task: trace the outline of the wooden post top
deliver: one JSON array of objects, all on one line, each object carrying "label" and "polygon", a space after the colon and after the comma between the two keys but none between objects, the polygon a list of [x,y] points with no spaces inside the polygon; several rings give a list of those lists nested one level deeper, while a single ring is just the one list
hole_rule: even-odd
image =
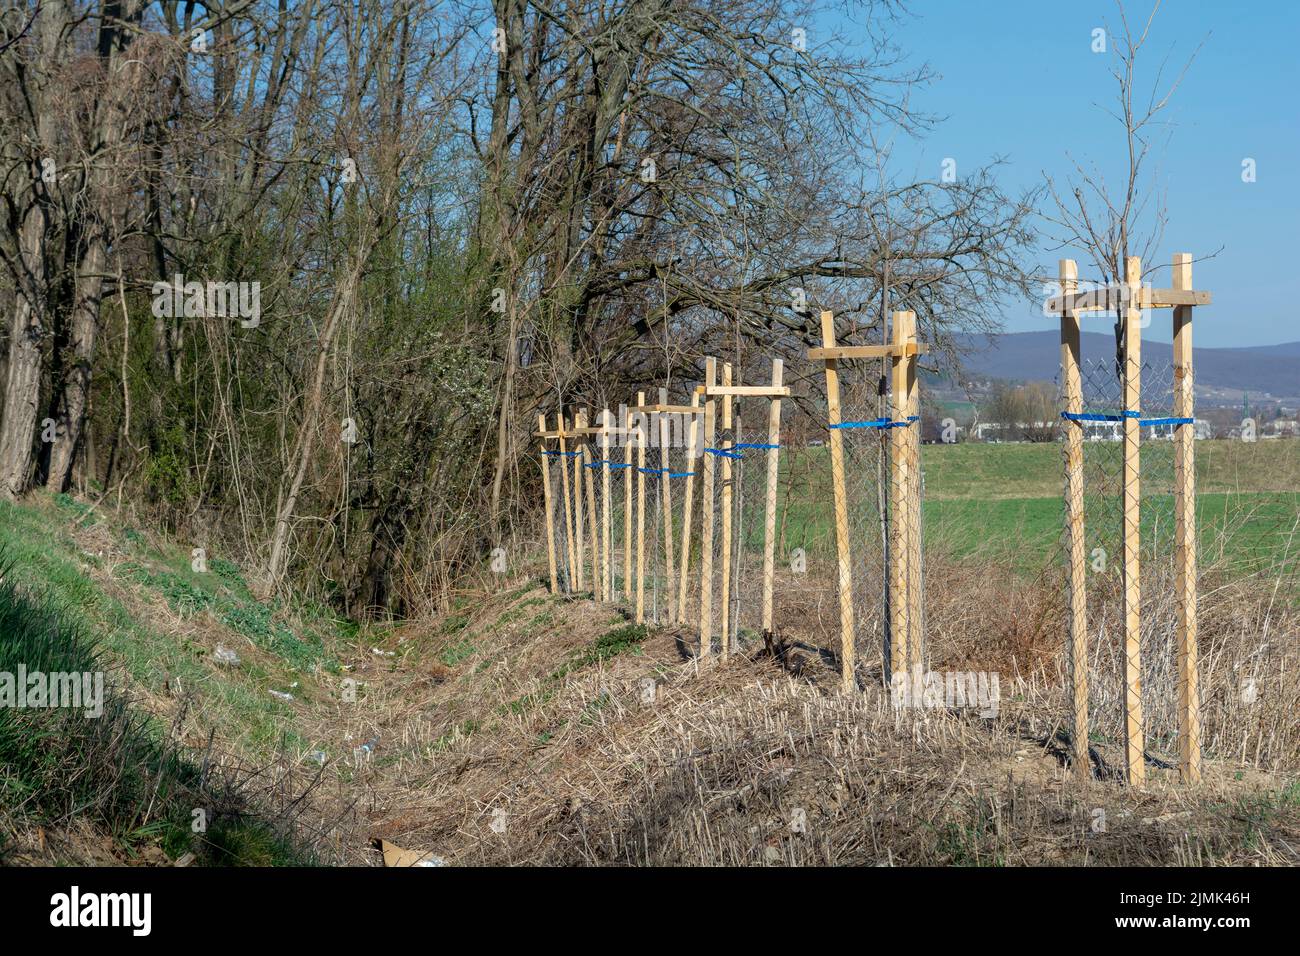
[{"label": "wooden post top", "polygon": [[[929,343],[907,342],[896,336],[889,344],[873,345],[837,346],[832,344],[835,340],[832,312],[828,310],[820,313],[824,346],[809,348],[807,356],[810,360],[864,359],[881,358],[912,357],[928,353],[930,349]],[[897,311],[892,313],[895,323],[901,321],[915,323],[915,312]]]},{"label": "wooden post top", "polygon": [[[1193,290],[1191,283],[1192,254],[1178,253],[1173,256],[1173,288],[1161,289],[1142,286],[1140,276],[1140,260],[1136,257],[1129,257],[1125,264],[1125,283],[1120,286],[1096,289],[1082,292],[1077,291],[1077,265],[1074,260],[1064,259],[1058,261],[1063,294],[1049,298],[1047,307],[1050,312],[1068,312],[1072,314],[1091,312],[1111,312],[1121,305],[1139,308],[1169,308],[1212,304],[1212,293],[1207,290]],[[1135,263],[1139,270],[1135,275],[1132,271]],[[1137,290],[1134,294],[1127,291],[1130,287]]]}]

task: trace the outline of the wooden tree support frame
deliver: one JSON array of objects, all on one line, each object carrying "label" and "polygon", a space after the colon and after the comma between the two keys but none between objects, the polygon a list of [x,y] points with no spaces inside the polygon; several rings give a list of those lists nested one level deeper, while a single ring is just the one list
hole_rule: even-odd
[{"label": "wooden tree support frame", "polygon": [[765,641],[770,641],[774,633],[775,547],[777,500],[780,460],[780,450],[781,394],[789,392],[783,385],[783,363],[781,359],[773,359],[771,377],[773,393],[769,404],[764,524],[763,581],[761,626]]},{"label": "wooden tree support frame", "polygon": [[590,436],[599,433],[600,429],[588,429],[585,409],[582,413],[583,427],[588,437],[582,442],[582,455],[580,460],[586,493],[586,509],[589,531],[588,542],[591,558],[591,580],[594,599],[604,601],[600,535],[601,521],[596,506],[594,471],[595,460]]},{"label": "wooden tree support frame", "polygon": [[716,447],[723,453],[721,457],[721,524],[720,627],[722,660],[726,661],[729,657],[732,641],[732,612],[731,585],[733,477],[732,451],[734,440],[732,377],[733,369],[731,363],[723,363],[722,385],[726,390],[722,396],[722,433]]},{"label": "wooden tree support frame", "polygon": [[[714,490],[714,458],[706,451],[702,454],[701,465],[703,470],[701,520],[701,572],[699,633],[699,658],[708,658],[712,653],[712,592],[714,519],[712,506]],[[714,398],[707,398],[705,402],[704,423],[704,449],[714,447],[716,410]],[[706,388],[717,385],[717,360],[710,356],[706,361]]]},{"label": "wooden tree support frame", "polygon": [[[1067,428],[1065,436],[1064,454],[1065,468],[1065,520],[1067,539],[1069,622],[1068,660],[1069,696],[1072,732],[1072,764],[1077,775],[1086,780],[1090,777],[1088,710],[1088,669],[1086,615],[1086,545],[1084,507],[1083,458],[1083,436],[1081,428]],[[1082,414],[1081,333],[1078,315],[1068,306],[1061,313],[1061,343],[1062,395],[1066,413]],[[1077,266],[1073,261],[1062,259],[1059,264],[1059,280],[1067,302],[1077,289]]]},{"label": "wooden tree support frame", "polygon": [[[669,421],[663,414],[655,412],[658,427],[657,431],[660,447],[660,496],[663,537],[665,580],[664,596],[666,619],[673,620],[673,601],[674,561],[671,480],[671,467]],[[660,405],[667,406],[667,388],[660,388]]]},{"label": "wooden tree support frame", "polygon": [[544,413],[538,416],[539,455],[542,471],[545,513],[545,527],[548,562],[550,593],[559,594],[553,510],[553,503],[548,450],[546,442],[546,418]]},{"label": "wooden tree support frame", "polygon": [[916,320],[913,312],[899,311],[892,314],[891,342],[887,345],[837,346],[832,311],[821,312],[822,347],[810,349],[809,357],[824,362],[836,538],[841,627],[841,677],[844,690],[856,688],[853,592],[853,569],[844,457],[839,362],[843,360],[889,358],[891,367],[890,492],[890,523],[885,574],[888,583],[889,639],[884,670],[887,682],[923,664],[922,626],[923,618],[919,397],[916,357],[928,351],[928,345],[916,341]]},{"label": "wooden tree support frame", "polygon": [[631,603],[633,591],[633,484],[635,445],[634,435],[632,430],[633,420],[629,411],[623,423],[624,433],[624,523],[623,548],[623,595],[626,602]]},{"label": "wooden tree support frame", "polygon": [[[645,477],[647,436],[644,424],[638,419],[635,437],[637,449],[637,505],[635,621],[638,625],[644,622],[645,548]],[[645,406],[645,392],[639,392],[637,403],[638,408]]]},{"label": "wooden tree support frame", "polygon": [[573,509],[569,478],[569,460],[565,419],[562,413],[557,413],[559,436],[559,447],[561,467],[561,492],[564,502],[566,530],[566,540],[569,562],[569,588],[574,591],[579,587],[578,578],[577,551],[574,532],[575,528]]},{"label": "wooden tree support frame", "polygon": [[[762,623],[765,638],[772,632],[774,587],[776,492],[779,470],[780,400],[791,393],[782,383],[783,363],[778,359],[772,361],[772,384],[765,386],[733,385],[733,366],[723,364],[721,384],[717,380],[717,359],[707,358],[705,383],[693,389],[691,410],[698,410],[698,400],[705,399],[703,420],[704,442],[700,458],[704,475],[702,497],[702,555],[700,577],[701,605],[700,622],[701,654],[711,653],[713,574],[714,489],[718,488],[720,501],[720,605],[719,609],[722,659],[729,658],[736,637],[738,609],[733,601],[733,535],[734,479],[733,454],[735,446],[733,400],[738,397],[769,399],[767,477],[765,494]],[[714,401],[722,400],[722,434],[716,434]],[[716,482],[717,466],[709,449],[716,448],[721,455],[721,483]],[[683,554],[687,553],[689,525],[684,531]],[[685,572],[680,588],[685,592]]]},{"label": "wooden tree support frame", "polygon": [[691,544],[692,516],[695,480],[703,454],[704,409],[700,407],[701,394],[693,390],[690,405],[686,414],[690,414],[690,436],[687,455],[689,470],[685,485],[679,568],[677,607],[677,624],[686,624],[688,619],[688,591]]},{"label": "wooden tree support frame", "polygon": [[602,541],[601,568],[602,593],[606,601],[613,601],[612,554],[611,476],[610,459],[611,438],[613,434],[613,415],[606,407],[601,414],[601,424],[602,430],[600,438],[601,458]]},{"label": "wooden tree support frame", "polygon": [[[1124,283],[1118,298],[1124,315],[1123,416],[1123,530],[1125,769],[1127,783],[1137,787],[1145,783],[1145,744],[1141,688],[1140,489],[1141,312],[1145,307],[1173,309],[1175,453],[1175,585],[1177,601],[1179,767],[1184,782],[1198,782],[1201,774],[1201,735],[1196,632],[1197,598],[1194,451],[1195,434],[1192,361],[1192,308],[1212,303],[1211,292],[1192,289],[1192,256],[1181,252],[1173,257],[1173,289],[1143,289],[1141,260],[1135,256],[1126,259]],[[1073,762],[1080,779],[1089,779],[1085,515],[1083,504],[1083,436],[1079,427],[1067,431],[1065,453],[1065,519],[1067,538],[1069,702],[1071,713]],[[1068,416],[1082,413],[1079,313],[1114,308],[1113,296],[1077,292],[1077,264],[1069,259],[1059,261],[1061,294],[1049,300],[1049,307],[1061,315],[1061,353],[1064,411]]]}]

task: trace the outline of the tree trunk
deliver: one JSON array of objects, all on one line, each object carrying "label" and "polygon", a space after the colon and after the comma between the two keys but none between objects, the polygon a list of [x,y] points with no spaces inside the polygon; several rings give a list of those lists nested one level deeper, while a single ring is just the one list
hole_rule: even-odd
[{"label": "tree trunk", "polygon": [[47,331],[43,323],[45,278],[46,209],[34,196],[20,233],[20,255],[29,280],[18,292],[11,329],[3,424],[0,428],[0,494],[11,499],[26,491],[31,476],[39,400],[43,344]]},{"label": "tree trunk", "polygon": [[358,285],[373,242],[362,238],[360,247],[341,278],[330,306],[318,341],[315,370],[306,399],[303,418],[291,463],[292,477],[289,489],[278,506],[268,570],[271,585],[276,587],[283,578],[288,562],[288,549],[291,526],[308,469],[315,449],[325,397],[325,378],[334,338],[345,316],[355,308]]},{"label": "tree trunk", "polygon": [[81,441],[90,394],[92,365],[95,353],[100,310],[103,294],[103,275],[106,253],[103,232],[97,228],[90,237],[82,258],[76,282],[71,331],[72,358],[63,383],[63,391],[55,423],[55,438],[51,451],[46,489],[59,493],[67,488],[76,451]]},{"label": "tree trunk", "polygon": [[38,21],[39,51],[36,69],[23,80],[31,86],[25,90],[37,114],[36,130],[27,130],[27,135],[35,134],[35,151],[25,152],[22,162],[31,170],[30,180],[19,187],[23,212],[18,241],[18,262],[22,273],[17,279],[5,389],[4,418],[0,425],[0,496],[13,498],[26,491],[31,477],[40,392],[43,346],[47,335],[46,314],[48,293],[47,244],[51,204],[42,177],[47,159],[52,160],[56,111],[46,102],[64,46],[69,10],[65,0],[48,0],[39,7]]}]

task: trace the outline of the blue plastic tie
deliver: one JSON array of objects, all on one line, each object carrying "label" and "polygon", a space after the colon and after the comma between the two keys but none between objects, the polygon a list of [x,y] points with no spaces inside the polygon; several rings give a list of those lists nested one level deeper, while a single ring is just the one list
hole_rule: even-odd
[{"label": "blue plastic tie", "polygon": [[831,429],[842,428],[879,428],[884,429],[906,427],[919,420],[919,416],[910,416],[906,419],[900,420],[890,420],[886,418],[864,421],[845,422],[829,425]]},{"label": "blue plastic tie", "polygon": [[1193,418],[1174,417],[1143,419],[1139,411],[1131,410],[1126,410],[1118,414],[1090,413],[1078,413],[1062,412],[1060,417],[1072,421],[1120,421],[1126,419],[1138,419],[1138,423],[1142,427],[1173,424],[1178,425],[1195,423]]},{"label": "blue plastic tie", "polygon": [[873,420],[865,421],[856,421],[842,422],[829,425],[830,429],[878,428],[888,427],[889,421],[886,417]]}]

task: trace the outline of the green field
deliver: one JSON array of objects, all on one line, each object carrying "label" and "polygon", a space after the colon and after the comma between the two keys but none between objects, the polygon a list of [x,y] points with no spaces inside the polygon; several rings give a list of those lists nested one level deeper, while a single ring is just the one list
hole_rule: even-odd
[{"label": "green field", "polygon": [[[984,444],[924,445],[922,459],[925,486],[924,513],[927,542],[959,557],[977,553],[1013,555],[1017,566],[1026,572],[1038,571],[1057,554],[1062,526],[1062,446],[1058,444]],[[1300,548],[1300,441],[1241,442],[1209,440],[1196,442],[1198,536],[1203,566],[1221,562],[1236,572],[1247,573],[1275,568],[1295,576]],[[802,449],[784,473],[783,504],[785,539],[788,546],[832,547],[829,470],[825,448]],[[1120,515],[1115,477],[1122,459],[1118,444],[1090,443],[1085,449],[1089,551],[1097,545],[1114,548]],[[1143,443],[1143,540],[1146,547],[1163,547],[1172,537],[1172,443],[1162,441]],[[852,460],[850,456],[850,497],[854,495]]]}]

